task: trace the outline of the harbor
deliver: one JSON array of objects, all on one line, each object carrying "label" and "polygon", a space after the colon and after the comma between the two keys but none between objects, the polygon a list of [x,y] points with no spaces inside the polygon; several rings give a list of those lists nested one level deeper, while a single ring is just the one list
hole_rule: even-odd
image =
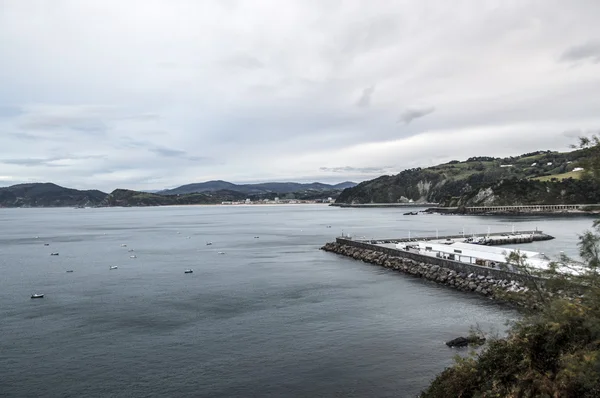
[{"label": "harbor", "polygon": [[[457,242],[472,243],[484,245],[497,245],[516,244],[529,243],[537,241],[553,240],[555,238],[538,230],[516,231],[514,230],[510,232],[483,233],[467,234],[463,233],[454,235],[448,235],[438,236],[440,235],[426,237],[412,236],[410,230],[407,237],[399,238],[377,239],[352,239],[359,241],[372,244],[394,244],[408,242],[414,242],[421,241],[439,243]],[[342,234],[343,237],[351,238],[352,237]]]},{"label": "harbor", "polygon": [[532,280],[542,280],[523,271],[518,265],[508,259],[513,252],[526,261],[527,266],[534,269],[547,270],[553,261],[543,253],[533,251],[502,247],[496,245],[527,243],[555,239],[541,230],[491,233],[484,234],[435,236],[414,238],[380,239],[356,239],[346,235],[336,238],[335,242],[326,243],[321,249],[362,261],[423,278],[459,290],[473,292],[494,299],[505,300],[509,292],[513,304],[526,305],[531,295],[529,286]]}]

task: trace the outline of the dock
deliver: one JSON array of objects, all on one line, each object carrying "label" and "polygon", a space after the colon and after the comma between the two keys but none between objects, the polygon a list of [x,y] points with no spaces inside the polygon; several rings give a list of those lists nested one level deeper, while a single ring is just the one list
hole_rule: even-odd
[{"label": "dock", "polygon": [[536,229],[532,231],[502,232],[483,234],[468,234],[450,235],[430,237],[422,237],[406,238],[366,240],[354,239],[353,240],[369,244],[393,244],[409,242],[425,241],[429,242],[446,243],[450,241],[457,242],[476,243],[489,246],[498,245],[514,244],[529,243],[537,241],[543,241],[555,239],[554,237]]}]

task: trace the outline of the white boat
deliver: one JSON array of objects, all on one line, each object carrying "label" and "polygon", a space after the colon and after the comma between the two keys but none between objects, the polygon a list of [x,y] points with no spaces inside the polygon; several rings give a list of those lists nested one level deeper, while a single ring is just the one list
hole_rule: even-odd
[{"label": "white boat", "polygon": [[130,258],[134,259],[138,257],[136,255],[132,255],[131,254]]},{"label": "white boat", "polygon": [[189,273],[193,273],[193,269],[187,269],[183,272],[187,274]]},{"label": "white boat", "polygon": [[223,255],[226,253],[221,251],[220,251],[216,254]]},{"label": "white boat", "polygon": [[125,244],[121,244],[121,247],[127,247],[127,245]]},{"label": "white boat", "polygon": [[109,270],[110,269],[111,270],[118,269],[118,266],[110,266]]},{"label": "white boat", "polygon": [[32,299],[43,298],[44,296],[44,294],[32,294],[31,297]]}]

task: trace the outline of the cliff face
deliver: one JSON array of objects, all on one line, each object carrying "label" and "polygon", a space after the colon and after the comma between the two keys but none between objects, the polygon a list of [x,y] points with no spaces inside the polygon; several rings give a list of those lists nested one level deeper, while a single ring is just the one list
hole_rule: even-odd
[{"label": "cliff face", "polygon": [[471,158],[463,162],[454,161],[444,164],[423,169],[418,168],[406,170],[394,176],[384,176],[361,183],[355,187],[344,190],[335,203],[399,203],[411,201],[418,203],[439,203],[445,206],[472,206],[546,203],[551,204],[574,204],[599,203],[598,187],[592,182],[582,178],[582,172],[574,171],[588,154],[584,149],[567,153],[547,152],[538,152],[517,157],[504,159],[484,157]]},{"label": "cliff face", "polygon": [[0,207],[52,207],[75,206],[92,206],[99,205],[105,198],[107,194],[97,190],[79,190],[66,188],[50,183],[33,183],[31,184],[21,184],[3,188],[0,188]]},{"label": "cliff face", "polygon": [[579,180],[571,179],[566,179],[558,181],[514,180],[503,180],[491,186],[479,188],[459,197],[452,198],[441,204],[448,206],[455,207],[466,206],[497,206],[543,204],[595,204],[600,203],[600,186],[592,180],[584,178]]}]

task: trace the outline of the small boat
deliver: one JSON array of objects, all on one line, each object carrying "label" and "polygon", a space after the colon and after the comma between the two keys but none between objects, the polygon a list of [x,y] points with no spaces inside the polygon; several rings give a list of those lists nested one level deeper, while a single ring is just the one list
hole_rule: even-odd
[{"label": "small boat", "polygon": [[31,297],[31,299],[44,298],[44,294],[32,294]]},{"label": "small boat", "polygon": [[73,273],[75,271],[71,270],[68,270],[65,272],[69,273]]},{"label": "small boat", "polygon": [[183,272],[187,274],[189,273],[193,273],[193,269],[187,269]]},{"label": "small boat", "polygon": [[121,247],[127,247],[127,245],[125,244],[121,244]]},{"label": "small boat", "polygon": [[60,254],[58,252],[54,252],[54,253],[49,254],[52,256],[57,256]]},{"label": "small boat", "polygon": [[118,269],[118,266],[110,266],[109,270],[110,269],[111,270]]},{"label": "small boat", "polygon": [[206,245],[212,245],[212,242],[207,242]]},{"label": "small boat", "polygon": [[49,243],[44,243],[44,246],[49,246]]},{"label": "small boat", "polygon": [[259,236],[255,236],[254,239],[259,239]]},{"label": "small boat", "polygon": [[136,255],[132,255],[131,254],[130,258],[134,259],[138,257]]},{"label": "small boat", "polygon": [[226,253],[221,251],[220,251],[216,254],[223,255]]}]

